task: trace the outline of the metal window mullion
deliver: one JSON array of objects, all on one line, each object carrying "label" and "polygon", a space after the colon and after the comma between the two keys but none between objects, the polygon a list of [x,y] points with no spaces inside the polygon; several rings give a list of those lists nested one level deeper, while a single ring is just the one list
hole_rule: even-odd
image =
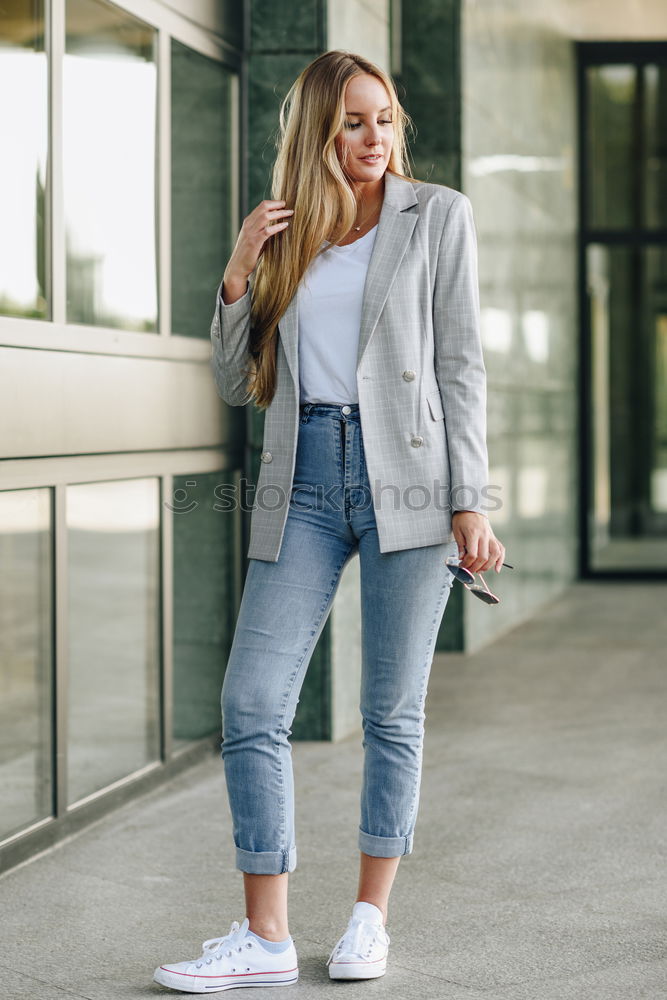
[{"label": "metal window mullion", "polygon": [[643,64],[634,64],[635,84],[632,128],[633,132],[632,137],[636,153],[633,157],[633,228],[639,231],[643,230],[645,225],[644,214],[644,173],[646,160],[645,155],[645,81]]},{"label": "metal window mullion", "polygon": [[229,242],[230,248],[234,248],[240,227],[240,188],[241,166],[239,151],[241,147],[241,87],[238,73],[231,73],[230,78],[230,104],[228,111],[230,118],[231,150],[230,162],[228,166],[230,173],[230,223]]},{"label": "metal window mullion", "polygon": [[390,41],[390,73],[394,76],[400,76],[402,73],[402,4],[401,0],[390,0],[389,9]]},{"label": "metal window mullion", "polygon": [[157,36],[157,111],[156,204],[156,216],[158,243],[158,300],[159,332],[162,337],[168,337],[171,333],[171,289],[172,285],[171,268],[171,38],[167,31],[160,29]]},{"label": "metal window mullion", "polygon": [[164,31],[170,36],[203,55],[225,62],[232,68],[237,68],[241,55],[237,48],[226,40],[206,18],[200,24],[196,19],[176,10],[176,5],[164,3],[163,0],[114,0],[114,6],[150,26]]},{"label": "metal window mullion", "polygon": [[173,496],[173,474],[166,474],[161,477],[160,528],[160,539],[161,643],[161,750],[163,762],[169,760],[173,753],[173,635],[174,627],[173,616],[174,612],[173,591],[174,567],[173,534],[173,515],[169,499]]},{"label": "metal window mullion", "polygon": [[48,147],[49,177],[49,203],[48,220],[50,229],[47,244],[48,263],[47,272],[50,278],[51,321],[63,324],[66,320],[66,253],[63,170],[63,123],[64,117],[63,94],[63,67],[65,51],[65,0],[52,0],[46,5],[47,19],[49,97],[49,124]]},{"label": "metal window mullion", "polygon": [[233,516],[234,520],[233,527],[233,576],[234,586],[231,629],[233,634],[234,624],[239,614],[243,590],[245,566],[244,555],[243,521],[241,500],[242,470],[237,469],[233,474],[235,493],[238,500],[234,508]]},{"label": "metal window mullion", "polygon": [[589,187],[588,183],[589,157],[588,137],[590,92],[586,49],[582,43],[575,43],[577,59],[576,73],[577,83],[577,160],[578,166],[577,189],[577,202],[578,220],[577,231],[578,349],[577,417],[578,441],[578,563],[577,570],[579,579],[588,579],[591,575],[591,521],[592,485],[590,477],[591,461],[592,416],[588,405],[591,380],[591,328],[587,292],[586,256],[588,239],[586,234],[589,224]]},{"label": "metal window mullion", "polygon": [[59,484],[54,487],[53,521],[54,543],[54,631],[55,635],[54,710],[55,791],[54,802],[54,812],[57,817],[64,816],[68,807],[68,727],[69,705],[69,641],[68,618],[68,547],[66,513],[66,484]]},{"label": "metal window mullion", "polygon": [[650,400],[653,390],[651,386],[651,367],[652,353],[648,344],[647,304],[643,293],[645,288],[644,273],[646,265],[646,249],[644,243],[646,233],[645,198],[646,180],[645,170],[647,159],[645,63],[637,61],[635,65],[636,82],[633,120],[635,151],[633,159],[634,177],[634,227],[641,234],[640,243],[630,249],[631,271],[631,283],[633,302],[632,314],[637,320],[638,335],[633,340],[634,348],[631,369],[631,409],[636,445],[632,450],[633,480],[632,515],[635,530],[640,533],[642,528],[643,512],[650,507],[650,479],[652,463],[650,454],[651,428],[646,416],[651,406],[644,401]]}]

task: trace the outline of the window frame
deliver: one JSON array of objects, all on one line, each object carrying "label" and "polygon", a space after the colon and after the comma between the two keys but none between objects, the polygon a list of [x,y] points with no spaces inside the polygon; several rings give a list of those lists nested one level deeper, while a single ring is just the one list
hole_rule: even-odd
[{"label": "window frame", "polygon": [[[200,339],[171,333],[171,43],[172,39],[217,62],[230,72],[232,150],[229,216],[230,222],[230,241],[238,231],[242,140],[240,124],[240,111],[244,82],[242,53],[218,34],[191,21],[155,0],[126,0],[116,3],[109,0],[97,0],[143,21],[157,32],[156,191],[156,212],[158,327],[154,333],[70,323],[66,320],[66,259],[63,181],[63,64],[65,53],[66,0],[52,0],[46,5],[45,22],[48,86],[48,137],[46,275],[49,318],[30,319],[0,315],[0,346],[55,350],[176,360],[209,361],[210,346],[206,337]],[[212,11],[209,20],[216,24]]]}]

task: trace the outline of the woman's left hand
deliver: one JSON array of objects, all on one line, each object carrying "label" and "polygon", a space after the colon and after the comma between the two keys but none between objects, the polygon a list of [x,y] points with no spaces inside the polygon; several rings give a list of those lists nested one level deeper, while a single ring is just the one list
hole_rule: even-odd
[{"label": "woman's left hand", "polygon": [[505,557],[505,547],[495,536],[488,519],[485,515],[471,511],[454,511],[452,518],[452,530],[459,548],[460,566],[474,573],[494,568],[499,573]]}]

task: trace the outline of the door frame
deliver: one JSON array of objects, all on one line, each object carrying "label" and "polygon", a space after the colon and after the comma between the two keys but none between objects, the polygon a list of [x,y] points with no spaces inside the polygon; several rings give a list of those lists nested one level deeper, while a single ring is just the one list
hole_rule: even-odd
[{"label": "door frame", "polygon": [[[667,42],[656,41],[640,42],[587,42],[575,42],[577,88],[578,216],[577,260],[579,347],[578,365],[579,485],[578,508],[578,572],[581,579],[654,580],[667,580],[667,569],[596,568],[592,565],[589,520],[592,497],[592,488],[590,474],[593,455],[593,429],[590,411],[592,368],[591,330],[587,287],[586,252],[590,242],[608,246],[626,245],[636,251],[632,277],[634,298],[640,303],[641,265],[638,252],[646,246],[667,246],[667,226],[648,230],[638,224],[625,230],[601,229],[587,225],[588,209],[586,178],[588,165],[587,152],[588,117],[586,75],[587,67],[617,63],[633,64],[639,68],[652,63],[667,64]],[[636,129],[640,130],[643,117],[643,99],[642,76],[640,72],[637,99],[639,111],[635,116]],[[640,206],[643,192],[641,173],[637,168],[634,186],[635,206]],[[643,138],[638,133],[637,139],[640,144]]]}]

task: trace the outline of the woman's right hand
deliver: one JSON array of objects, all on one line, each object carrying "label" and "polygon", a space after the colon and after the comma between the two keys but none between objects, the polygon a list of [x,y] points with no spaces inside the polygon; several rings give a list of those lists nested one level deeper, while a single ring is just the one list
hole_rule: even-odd
[{"label": "woman's right hand", "polygon": [[261,201],[244,220],[233,251],[225,270],[225,279],[246,281],[250,274],[254,271],[266,241],[289,225],[289,219],[283,219],[295,210],[285,208],[285,200],[266,200]]}]

